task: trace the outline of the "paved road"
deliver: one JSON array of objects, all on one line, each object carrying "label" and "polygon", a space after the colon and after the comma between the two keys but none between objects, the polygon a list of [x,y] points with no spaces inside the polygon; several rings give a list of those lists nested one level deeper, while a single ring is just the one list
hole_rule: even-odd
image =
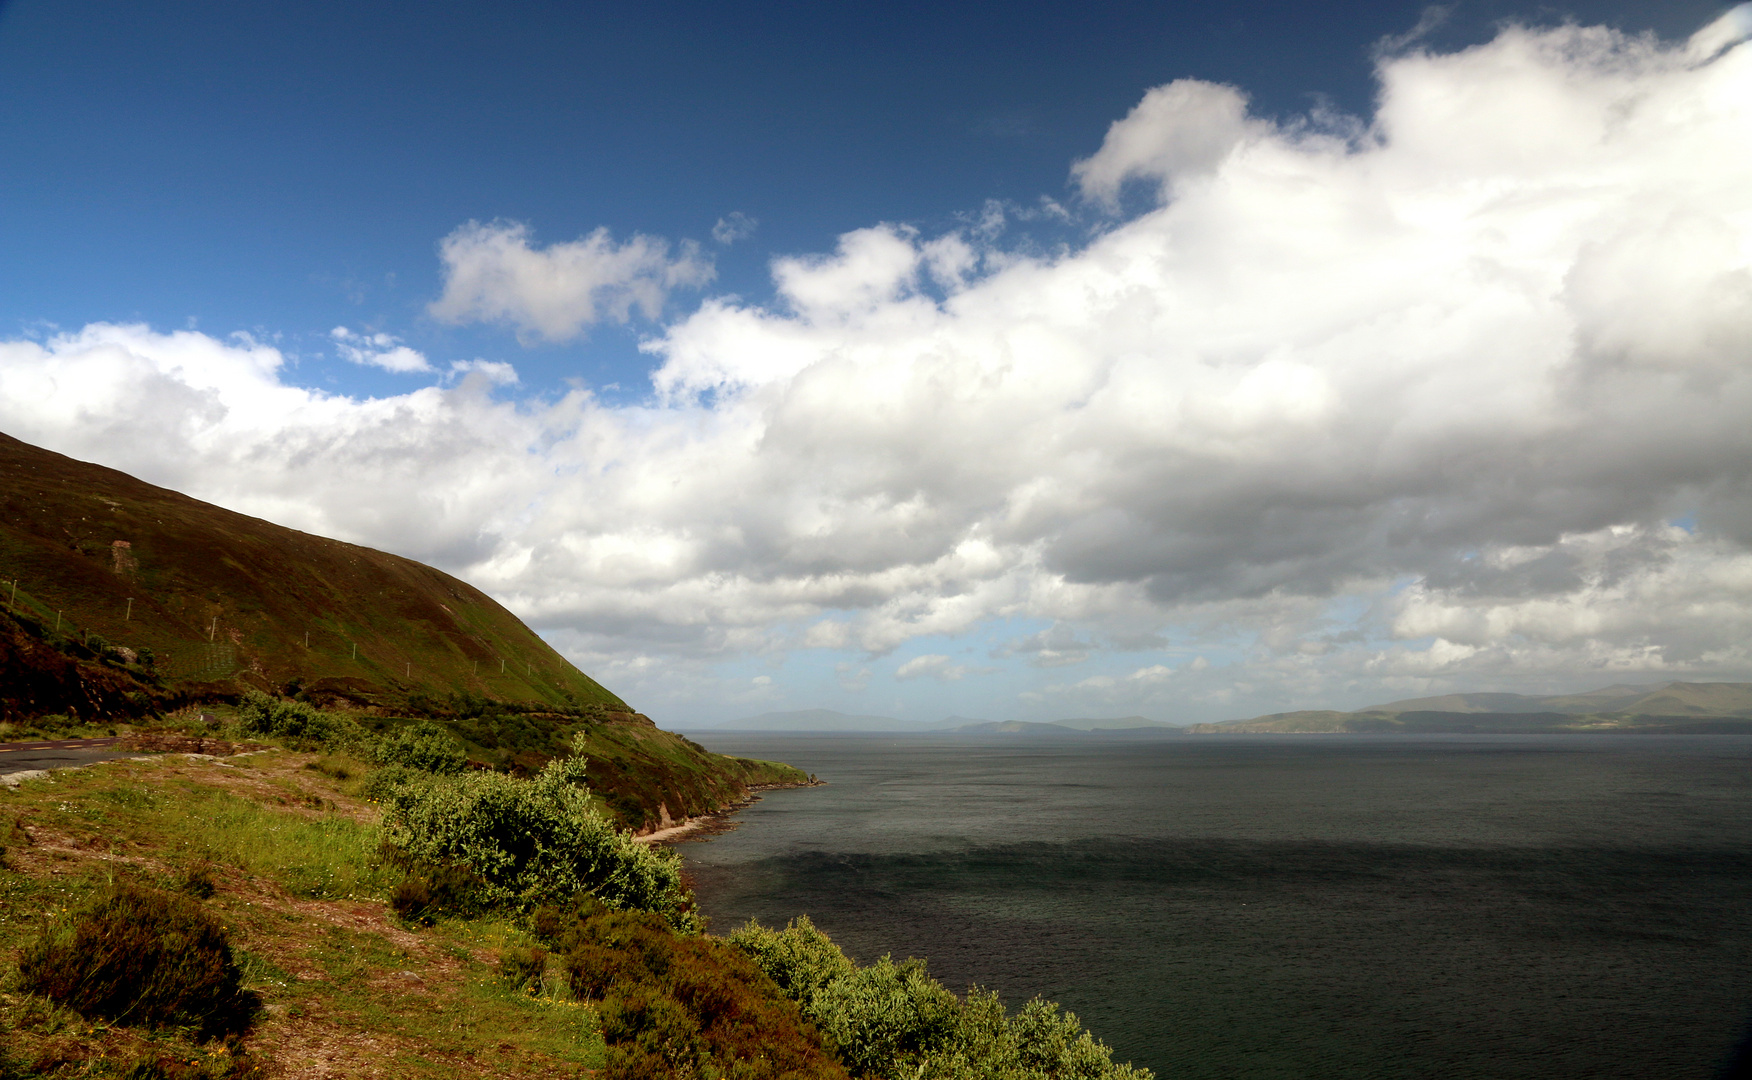
[{"label": "paved road", "polygon": [[84,765],[133,755],[115,751],[114,746],[120,739],[108,738],[57,740],[0,744],[0,775],[36,770],[44,770]]}]

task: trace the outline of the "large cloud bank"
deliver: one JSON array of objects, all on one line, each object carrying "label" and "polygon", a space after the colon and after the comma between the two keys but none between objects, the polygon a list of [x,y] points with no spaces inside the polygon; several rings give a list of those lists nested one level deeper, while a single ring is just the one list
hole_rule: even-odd
[{"label": "large cloud bank", "polygon": [[[1752,675],[1752,55],[1741,11],[1678,45],[1588,28],[1504,29],[1494,41],[1453,55],[1404,54],[1380,61],[1380,108],[1370,125],[1260,120],[1234,88],[1182,81],[1152,90],[1072,174],[1100,228],[1083,245],[1046,256],[1017,254],[989,230],[933,237],[886,225],[846,234],[833,254],[776,260],[771,304],[712,298],[649,339],[657,395],[644,408],[608,407],[581,390],[559,399],[506,400],[484,367],[396,397],[358,401],[288,386],[272,347],[117,325],[0,346],[0,426],[22,437],[281,521],[431,559],[492,590],[624,686],[655,662],[803,648],[887,651],[1015,618],[1050,628],[1012,646],[1065,678],[1029,691],[1031,701],[1130,705],[1243,684],[1286,703],[1339,686],[1416,689],[1512,679]],[[469,227],[445,242],[452,278],[440,314],[509,320],[528,333],[560,338],[704,277],[654,242],[634,251],[597,237],[557,255],[535,251],[514,227]],[[1243,662],[1215,667],[1146,653],[1162,639],[1243,641]],[[991,670],[930,652],[904,674],[975,681]],[[1078,676],[1076,664],[1110,650],[1140,650],[1134,671]],[[1132,191],[1154,202],[1130,218],[1100,217]]]}]

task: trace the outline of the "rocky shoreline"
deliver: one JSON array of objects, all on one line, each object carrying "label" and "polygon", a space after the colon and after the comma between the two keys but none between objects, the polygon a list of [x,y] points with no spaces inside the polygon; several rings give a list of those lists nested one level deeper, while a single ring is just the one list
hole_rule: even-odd
[{"label": "rocky shoreline", "polygon": [[660,817],[657,826],[649,831],[634,835],[635,842],[650,844],[686,842],[720,834],[738,827],[739,823],[731,819],[732,815],[760,801],[760,792],[783,789],[826,786],[826,782],[811,775],[807,781],[750,785],[744,796],[710,813],[677,821],[671,818],[663,804],[659,805]]}]

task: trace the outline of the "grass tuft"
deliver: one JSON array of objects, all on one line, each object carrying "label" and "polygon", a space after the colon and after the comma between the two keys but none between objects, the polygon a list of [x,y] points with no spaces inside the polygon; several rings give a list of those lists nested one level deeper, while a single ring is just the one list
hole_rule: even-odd
[{"label": "grass tuft", "polygon": [[512,947],[503,949],[499,958],[499,971],[501,982],[514,991],[539,991],[546,967],[547,951],[539,947]]}]

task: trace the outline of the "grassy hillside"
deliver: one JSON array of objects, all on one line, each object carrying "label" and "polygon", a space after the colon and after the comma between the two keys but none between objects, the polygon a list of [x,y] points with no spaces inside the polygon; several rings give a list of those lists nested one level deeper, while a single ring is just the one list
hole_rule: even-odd
[{"label": "grassy hillside", "polygon": [[[152,684],[164,689],[296,688],[318,702],[401,707],[411,696],[464,692],[509,702],[625,708],[619,698],[579,671],[502,606],[465,582],[409,559],[292,530],[204,503],[107,468],[67,458],[0,434],[0,603],[13,618],[0,629],[0,661],[11,687],[32,663],[26,641],[45,643],[78,664],[94,657],[84,646],[94,638],[125,652],[107,654],[112,677],[93,669],[97,682]],[[19,694],[0,689],[0,711],[28,711]],[[39,712],[81,707],[77,692],[67,702],[37,701]],[[37,679],[41,693],[53,695],[65,678]],[[100,707],[115,694],[99,693],[84,706]]]},{"label": "grassy hillside", "polygon": [[[850,1077],[1000,1076],[1017,1080],[1149,1080],[1149,1072],[1123,1067],[1070,1016],[1037,999],[1009,1014],[992,994],[952,995],[917,961],[856,964],[803,919],[782,932],[749,926],[724,939],[699,932],[690,897],[646,887],[675,866],[674,855],[593,829],[594,815],[573,813],[568,782],[522,781],[473,772],[407,777],[384,786],[390,767],[282,747],[217,761],[173,754],[55,773],[0,790],[0,1077],[125,1077],[137,1080],[323,1080],[476,1076],[618,1080],[719,1077],[725,1080],[846,1080]],[[489,887],[518,867],[539,864],[538,884],[567,866],[583,874],[586,890],[555,898],[546,891],[495,898]],[[465,863],[421,861],[431,841],[460,841]],[[186,1018],[201,1007],[224,1022],[198,1025]],[[585,850],[570,850],[568,836],[595,834]],[[130,896],[126,920],[103,916]],[[498,794],[469,805],[468,791]]]}]

